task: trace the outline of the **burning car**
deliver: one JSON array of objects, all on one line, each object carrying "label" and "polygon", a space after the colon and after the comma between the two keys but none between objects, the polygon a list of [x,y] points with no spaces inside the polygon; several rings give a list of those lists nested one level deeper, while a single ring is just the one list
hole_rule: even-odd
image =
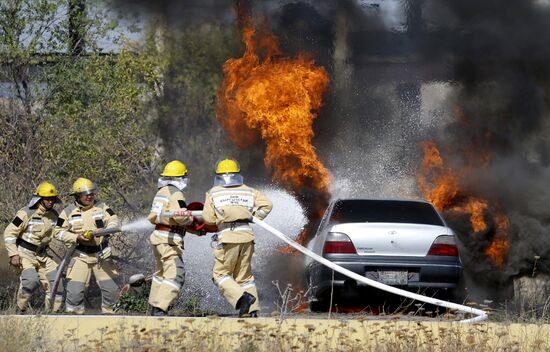
[{"label": "burning car", "polygon": [[[456,288],[462,269],[454,234],[431,204],[423,201],[398,200],[340,199],[330,203],[321,221],[317,232],[308,245],[309,249],[329,260],[360,275],[390,285],[411,290],[434,289],[448,290]],[[354,288],[361,284],[314,261],[307,261],[306,266],[306,277],[311,286],[310,293],[310,307],[312,311],[324,310],[328,308],[332,289],[340,292]]]}]

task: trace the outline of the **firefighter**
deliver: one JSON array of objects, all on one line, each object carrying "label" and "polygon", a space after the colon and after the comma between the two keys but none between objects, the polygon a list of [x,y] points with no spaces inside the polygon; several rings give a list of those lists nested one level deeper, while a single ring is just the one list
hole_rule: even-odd
[{"label": "firefighter", "polygon": [[185,227],[193,223],[193,218],[187,208],[183,191],[188,184],[187,169],[184,163],[178,160],[173,160],[166,165],[158,180],[158,190],[154,198],[151,211],[147,219],[156,227],[150,236],[153,254],[156,260],[157,270],[153,275],[149,299],[151,307],[151,316],[165,316],[169,308],[178,295],[184,282],[185,274],[182,258],[183,248],[183,238],[186,232]]},{"label": "firefighter", "polygon": [[[53,234],[53,229],[56,223],[58,214],[54,208],[55,203],[60,203],[57,190],[51,183],[43,182],[37,188],[28,205],[17,212],[15,217],[4,231],[4,239],[9,258],[9,263],[20,271],[20,284],[17,296],[17,313],[24,313],[27,309],[29,299],[41,284],[48,297],[57,273],[57,263],[48,255],[47,250]],[[62,304],[63,287],[59,285],[53,308],[56,312],[60,311]]]},{"label": "firefighter", "polygon": [[102,304],[101,309],[104,314],[114,314],[113,308],[118,299],[118,286],[114,281],[118,274],[114,266],[110,260],[111,250],[108,243],[110,237],[106,236],[93,237],[93,231],[104,228],[120,228],[119,218],[109,206],[96,200],[98,188],[91,180],[84,178],[79,178],[73,183],[72,191],[75,201],[64,209],[60,215],[54,232],[57,239],[65,243],[67,247],[74,248],[67,270],[66,300],[65,305],[65,311],[77,314],[83,314],[85,310],[84,303],[84,296],[90,280],[92,272],[101,290],[102,296]]},{"label": "firefighter", "polygon": [[272,209],[272,202],[260,192],[244,184],[239,165],[235,160],[225,159],[217,163],[215,171],[214,185],[206,194],[203,212],[204,223],[218,224],[217,245],[213,252],[214,259],[213,280],[229,303],[239,311],[239,317],[248,316],[257,317],[260,309],[258,294],[251,268],[251,262],[254,251],[254,233],[249,223],[253,216],[263,220]]}]

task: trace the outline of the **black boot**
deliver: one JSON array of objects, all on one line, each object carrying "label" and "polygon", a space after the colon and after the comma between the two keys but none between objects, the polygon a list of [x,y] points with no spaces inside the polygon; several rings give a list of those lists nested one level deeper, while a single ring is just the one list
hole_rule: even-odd
[{"label": "black boot", "polygon": [[259,314],[259,311],[257,310],[250,312],[250,317],[254,318],[258,318]]},{"label": "black boot", "polygon": [[239,317],[242,317],[248,313],[251,306],[256,300],[256,298],[252,295],[247,292],[244,292],[244,293],[239,299],[236,305],[236,308],[239,309]]},{"label": "black boot", "polygon": [[154,305],[151,310],[151,316],[166,316],[167,314],[168,313],[158,307],[154,307]]}]

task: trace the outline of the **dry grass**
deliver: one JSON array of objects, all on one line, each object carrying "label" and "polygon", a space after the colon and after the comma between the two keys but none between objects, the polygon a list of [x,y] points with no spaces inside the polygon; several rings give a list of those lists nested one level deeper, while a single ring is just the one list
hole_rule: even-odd
[{"label": "dry grass", "polygon": [[[55,321],[36,318],[0,317],[0,350],[5,351],[51,351],[185,351],[268,351],[272,352],[293,351],[349,351],[354,350],[380,352],[401,351],[449,352],[476,351],[549,351],[550,345],[547,336],[550,326],[513,326],[501,324],[477,324],[469,325],[438,323],[404,322],[396,319],[383,321],[354,320],[350,321],[334,321],[324,324],[317,320],[287,320],[281,325],[270,319],[223,319],[215,317],[194,319],[189,318],[149,320],[150,324],[138,319],[128,323],[119,323],[95,330],[87,336],[83,336],[76,328],[64,330],[63,334],[56,333]],[[85,324],[86,320],[78,323]]]},{"label": "dry grass", "polygon": [[0,317],[0,350],[4,352],[43,351],[50,351],[53,344],[50,339],[47,329],[47,325],[40,319],[21,319],[13,317]]}]

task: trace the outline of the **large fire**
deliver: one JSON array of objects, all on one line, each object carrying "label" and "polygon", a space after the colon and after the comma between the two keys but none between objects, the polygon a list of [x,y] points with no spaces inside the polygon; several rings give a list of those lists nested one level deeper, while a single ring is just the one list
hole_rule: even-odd
[{"label": "large fire", "polygon": [[321,67],[317,67],[312,60],[300,53],[295,58],[283,57],[276,37],[265,28],[257,30],[249,18],[242,18],[242,11],[239,20],[243,27],[243,40],[246,48],[242,58],[228,60],[224,65],[225,79],[218,93],[217,118],[223,125],[229,136],[241,148],[250,147],[256,140],[258,132],[267,145],[264,163],[273,170],[274,178],[297,193],[304,188],[312,190],[317,193],[328,195],[329,190],[329,172],[317,156],[312,140],[314,135],[312,125],[318,111],[322,104],[322,96],[329,82],[328,73]]},{"label": "large fire", "polygon": [[[446,166],[435,143],[430,141],[422,144],[424,156],[418,178],[418,183],[425,198],[433,204],[441,212],[450,211],[469,215],[470,224],[474,234],[486,231],[489,227],[485,220],[486,212],[490,203],[485,199],[467,194],[461,188],[461,181],[470,170],[470,166],[457,170]],[[501,213],[497,213],[494,220],[495,235],[489,245],[483,253],[492,260],[492,264],[501,269],[505,266],[508,249],[508,243],[507,239],[509,226],[508,218]],[[481,153],[482,163],[486,163],[488,159],[487,155]]]}]

